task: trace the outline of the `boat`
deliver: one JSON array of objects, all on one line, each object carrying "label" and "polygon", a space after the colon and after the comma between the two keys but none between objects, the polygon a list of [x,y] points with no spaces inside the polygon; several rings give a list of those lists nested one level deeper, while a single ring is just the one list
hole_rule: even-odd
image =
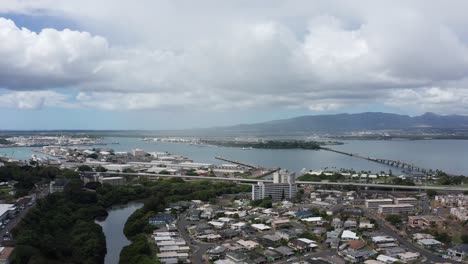
[{"label": "boat", "polygon": [[242,150],[251,150],[254,148],[252,147],[243,147]]}]

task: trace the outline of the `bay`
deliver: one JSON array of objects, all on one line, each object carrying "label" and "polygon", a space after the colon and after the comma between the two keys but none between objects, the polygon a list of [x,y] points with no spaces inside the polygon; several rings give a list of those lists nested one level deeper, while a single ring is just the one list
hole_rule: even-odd
[{"label": "bay", "polygon": [[[316,170],[327,169],[337,169],[341,168],[377,172],[383,171],[388,172],[390,168],[394,173],[396,168],[348,156],[326,151],[292,149],[284,150],[270,150],[262,149],[244,150],[240,148],[208,146],[196,146],[186,143],[152,142],[143,141],[138,138],[114,137],[106,137],[104,142],[119,142],[119,144],[113,144],[105,146],[93,146],[97,147],[108,147],[118,151],[130,151],[135,148],[140,148],[146,151],[164,151],[185,156],[197,162],[204,162],[216,164],[227,163],[216,159],[216,155],[265,167],[279,167],[298,172],[304,168]],[[343,145],[329,146],[335,149],[376,158],[400,160],[420,166],[435,169],[439,169],[452,174],[459,174],[468,175],[468,140],[345,140]],[[38,153],[31,152],[30,148],[1,148],[0,155],[12,156],[17,159],[27,159]]]}]

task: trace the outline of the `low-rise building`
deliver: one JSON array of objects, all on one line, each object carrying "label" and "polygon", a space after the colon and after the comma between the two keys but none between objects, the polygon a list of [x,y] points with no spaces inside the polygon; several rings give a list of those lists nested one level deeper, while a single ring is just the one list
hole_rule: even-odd
[{"label": "low-rise building", "polygon": [[63,191],[68,184],[69,184],[70,180],[66,179],[55,179],[55,180],[50,182],[49,186],[50,190],[49,188],[50,193],[60,192],[64,192]]},{"label": "low-rise building", "polygon": [[422,240],[418,240],[417,243],[422,246],[428,248],[432,248],[437,247],[442,245],[443,243],[437,240],[433,239],[420,239]]},{"label": "low-rise building", "polygon": [[104,177],[100,176],[98,180],[101,184],[105,184],[116,185],[124,185],[126,183],[126,179],[123,177]]},{"label": "low-rise building", "polygon": [[462,244],[448,249],[447,254],[451,259],[456,261],[461,262],[467,258],[468,256],[468,244]]},{"label": "low-rise building", "polygon": [[271,222],[272,227],[275,229],[277,229],[285,227],[290,226],[291,223],[289,219],[276,219]]},{"label": "low-rise building", "polygon": [[238,244],[248,250],[251,250],[256,248],[260,246],[257,242],[250,240],[245,240],[241,239],[237,241]]},{"label": "low-rise building", "polygon": [[456,218],[461,221],[465,221],[468,220],[468,209],[465,207],[452,207],[454,208],[450,208],[450,214]]},{"label": "low-rise building", "polygon": [[410,213],[414,211],[414,206],[410,204],[384,204],[378,206],[378,213],[381,214],[393,214],[406,213]]},{"label": "low-rise building", "polygon": [[396,241],[396,239],[392,237],[388,236],[375,236],[371,238],[373,242],[373,243],[377,244],[392,243]]},{"label": "low-rise building", "polygon": [[418,199],[411,197],[405,197],[403,198],[394,198],[394,203],[397,204],[410,204],[416,206],[418,202]]},{"label": "low-rise building", "polygon": [[358,240],[359,238],[356,233],[349,230],[344,230],[342,234],[341,235],[341,240],[349,241],[350,240]]},{"label": "low-rise building", "polygon": [[290,247],[302,253],[303,252],[309,252],[313,250],[318,247],[316,242],[312,240],[304,238],[300,238],[292,240],[287,244],[290,246]]},{"label": "low-rise building", "polygon": [[379,205],[388,205],[393,204],[393,200],[391,199],[366,199],[365,202],[365,206],[370,209],[378,209]]},{"label": "low-rise building", "polygon": [[419,216],[408,216],[408,226],[412,227],[416,227],[425,228],[433,226],[441,228],[446,220],[446,219],[440,216],[434,215],[423,215]]},{"label": "low-rise building", "polygon": [[416,252],[406,252],[398,254],[398,258],[402,261],[406,263],[413,262],[418,260],[420,256],[420,253]]},{"label": "low-rise building", "polygon": [[391,263],[397,262],[400,260],[386,255],[378,255],[376,259],[376,260],[381,261],[381,262],[390,264]]}]

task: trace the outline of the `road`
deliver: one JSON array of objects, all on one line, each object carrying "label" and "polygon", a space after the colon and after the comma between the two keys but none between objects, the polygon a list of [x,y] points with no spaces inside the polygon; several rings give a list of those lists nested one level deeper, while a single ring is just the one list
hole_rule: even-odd
[{"label": "road", "polygon": [[[373,188],[397,189],[410,190],[434,190],[452,192],[468,191],[468,188],[464,187],[454,187],[428,186],[411,186],[401,185],[379,184],[366,183],[346,182],[322,182],[300,181],[296,181],[297,184],[310,185],[321,185],[344,186],[359,186]],[[236,178],[218,177],[197,176],[181,175],[169,175],[163,174],[141,173],[134,173],[112,172],[101,172],[100,175],[117,175],[124,176],[145,177],[149,179],[166,178],[175,178],[207,180],[214,180],[229,181],[249,183],[255,183],[260,182],[271,183],[273,180],[255,179]],[[81,172],[84,174],[97,174],[97,172]]]},{"label": "road", "polygon": [[[8,224],[5,225],[5,228],[0,230],[0,238],[2,245],[4,242],[6,243],[13,242],[10,240],[3,241],[4,235],[8,232],[9,232],[11,237],[11,235],[10,231],[16,226],[29,211],[29,210],[35,206],[35,202],[34,201],[33,205],[25,207],[24,209],[18,212],[18,214],[13,217]],[[47,188],[43,188],[45,189],[38,189],[36,193],[37,194],[31,195],[36,198],[34,199],[36,200],[44,197],[49,193],[49,189]]]},{"label": "road", "polygon": [[192,252],[191,257],[192,263],[199,264],[204,263],[203,260],[203,254],[209,250],[211,248],[217,244],[211,243],[206,243],[198,241],[192,239],[188,233],[186,227],[197,222],[194,222],[186,220],[186,213],[182,213],[179,217],[176,225],[180,236],[185,240],[190,247]]},{"label": "road", "polygon": [[453,261],[440,257],[430,252],[415,245],[411,242],[404,238],[399,234],[385,221],[374,213],[364,208],[363,207],[363,211],[366,216],[370,218],[374,218],[378,224],[381,231],[386,234],[396,239],[402,245],[411,251],[420,253],[422,257],[423,257],[430,263],[458,263]]}]

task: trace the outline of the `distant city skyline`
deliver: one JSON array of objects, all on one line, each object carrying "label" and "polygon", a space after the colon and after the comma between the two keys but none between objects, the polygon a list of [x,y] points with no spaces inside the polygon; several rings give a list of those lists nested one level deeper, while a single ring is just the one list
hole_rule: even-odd
[{"label": "distant city skyline", "polygon": [[468,115],[468,18],[465,13],[467,1],[414,1],[395,1],[384,3],[366,0],[348,2],[338,1],[198,1],[194,2],[145,0],[136,5],[133,1],[115,0],[5,0],[0,3],[0,129],[148,129],[155,130],[211,127],[260,122],[306,115],[371,112],[383,112],[412,115],[419,115],[425,112]]}]

